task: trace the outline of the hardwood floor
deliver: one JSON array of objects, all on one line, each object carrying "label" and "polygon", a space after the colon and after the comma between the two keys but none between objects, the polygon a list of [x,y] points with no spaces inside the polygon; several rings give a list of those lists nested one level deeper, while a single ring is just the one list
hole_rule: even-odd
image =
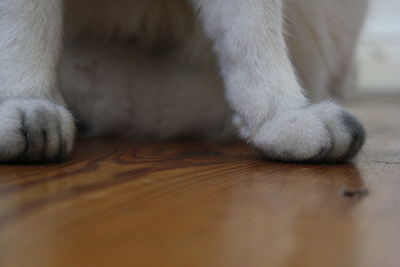
[{"label": "hardwood floor", "polygon": [[400,266],[400,98],[360,102],[353,105],[353,109],[365,123],[370,138],[356,165],[311,165],[291,164],[263,161],[256,152],[241,144],[225,145],[203,142],[137,143],[122,141],[96,140],[79,142],[70,160],[66,163],[34,166],[0,165],[0,266],[57,266],[158,266],[185,267],[310,266],[371,267]]}]

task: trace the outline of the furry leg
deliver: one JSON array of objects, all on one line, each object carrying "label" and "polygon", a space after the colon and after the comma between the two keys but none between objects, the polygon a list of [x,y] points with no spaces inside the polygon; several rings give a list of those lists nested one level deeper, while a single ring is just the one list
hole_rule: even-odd
[{"label": "furry leg", "polygon": [[356,118],[339,106],[328,102],[315,105],[310,105],[302,93],[302,89],[298,81],[289,58],[283,30],[283,0],[191,0],[199,10],[206,33],[214,42],[214,48],[218,57],[222,74],[225,84],[227,100],[235,111],[234,121],[238,128],[242,137],[261,150],[270,158],[289,161],[343,161],[353,158],[360,149],[364,141],[364,132],[363,128]]},{"label": "furry leg", "polygon": [[18,161],[31,162],[55,160],[63,158],[71,151],[74,135],[74,128],[72,116],[62,105],[63,101],[58,89],[57,78],[57,68],[62,39],[62,0],[1,0],[0,5],[0,100],[0,161]]}]

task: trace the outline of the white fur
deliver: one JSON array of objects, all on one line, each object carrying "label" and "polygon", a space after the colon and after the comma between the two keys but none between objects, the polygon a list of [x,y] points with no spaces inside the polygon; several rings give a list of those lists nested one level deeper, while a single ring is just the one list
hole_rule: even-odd
[{"label": "white fur", "polygon": [[[91,135],[126,135],[138,138],[171,138],[187,135],[226,140],[239,135],[271,157],[280,160],[297,160],[336,161],[350,158],[359,150],[363,140],[363,130],[355,118],[337,105],[327,102],[311,106],[303,93],[305,85],[307,94],[317,100],[339,94],[348,69],[351,64],[351,56],[362,24],[366,6],[366,0],[334,0],[330,1],[312,0],[168,0],[0,0],[0,98],[7,99],[25,98],[19,107],[29,113],[31,105],[42,105],[37,102],[27,103],[27,98],[39,98],[61,104],[60,90],[68,106],[73,110],[80,124],[85,125]],[[0,125],[0,154],[9,155],[12,148],[1,140],[13,140],[8,144],[24,142],[12,129],[16,128],[7,122]],[[62,139],[69,144],[73,138],[73,126],[66,128],[68,140]],[[36,153],[47,152],[49,146],[41,146]],[[65,18],[62,22],[61,3],[65,6]],[[1,156],[2,160],[15,160],[17,157]],[[64,30],[64,49],[61,40],[62,30]],[[42,126],[47,131],[57,131],[47,126]],[[57,71],[60,79],[58,91]]]}]

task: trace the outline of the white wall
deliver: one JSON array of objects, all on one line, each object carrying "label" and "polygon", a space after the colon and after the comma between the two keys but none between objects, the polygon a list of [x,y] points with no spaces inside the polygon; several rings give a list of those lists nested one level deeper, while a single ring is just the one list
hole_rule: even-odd
[{"label": "white wall", "polygon": [[360,91],[367,92],[400,92],[400,0],[372,0],[369,19],[361,40],[361,43],[357,53],[356,60],[358,67],[358,86]]}]

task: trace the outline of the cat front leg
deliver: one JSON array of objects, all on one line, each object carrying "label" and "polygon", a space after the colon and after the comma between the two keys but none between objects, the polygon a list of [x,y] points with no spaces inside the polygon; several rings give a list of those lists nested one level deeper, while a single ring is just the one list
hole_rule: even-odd
[{"label": "cat front leg", "polygon": [[365,135],[363,127],[353,115],[341,107],[331,102],[325,102],[318,104],[310,104],[303,94],[303,89],[298,81],[292,64],[289,58],[284,36],[284,25],[283,2],[279,0],[191,0],[194,5],[198,10],[207,35],[214,41],[214,49],[217,55],[226,90],[226,98],[236,114],[233,119],[239,130],[241,137],[264,152],[266,156],[272,159],[287,161],[318,162],[331,162],[346,161],[352,158],[357,154],[364,142]]},{"label": "cat front leg", "polygon": [[0,0],[0,162],[27,162],[32,163],[36,162],[60,160],[65,158],[72,149],[74,137],[74,123],[70,112],[64,107],[62,98],[58,88],[57,73],[58,62],[62,46],[63,19],[62,12],[62,0]]}]

